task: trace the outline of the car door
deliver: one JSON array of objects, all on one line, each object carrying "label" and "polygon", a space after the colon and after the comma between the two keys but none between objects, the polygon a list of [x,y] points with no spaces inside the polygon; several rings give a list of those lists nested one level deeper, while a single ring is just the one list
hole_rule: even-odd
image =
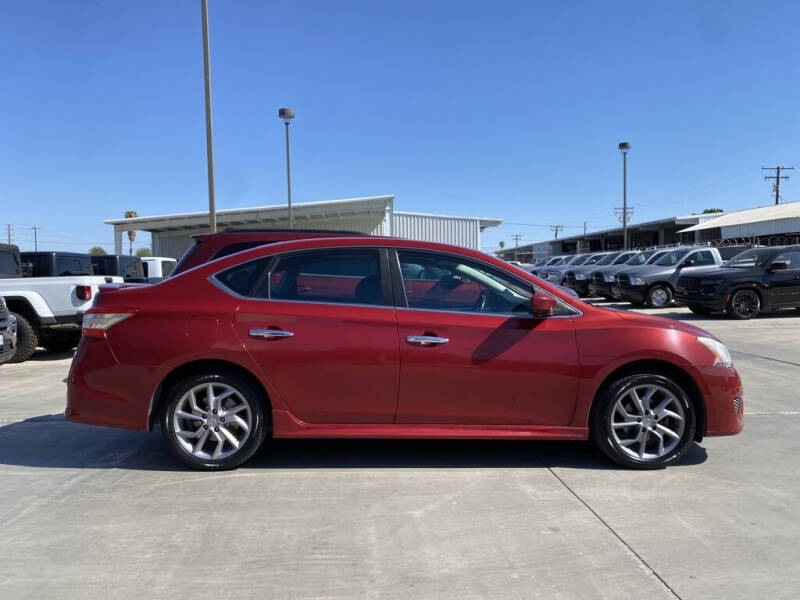
[{"label": "car door", "polygon": [[566,425],[572,420],[578,389],[578,354],[572,319],[580,313],[559,301],[555,317],[534,319],[530,307],[533,285],[493,266],[445,252],[397,249],[395,272],[395,296],[398,300],[397,318],[401,368],[396,423]]},{"label": "car door", "polygon": [[256,266],[257,279],[245,270],[249,264],[230,269],[218,277],[219,282],[244,296],[234,321],[237,334],[264,374],[296,418],[306,423],[391,423],[395,414],[399,368],[397,332],[385,251],[375,248],[329,249],[287,253]]},{"label": "car door", "polygon": [[765,273],[768,286],[769,303],[773,306],[800,306],[800,249],[791,249],[780,253],[772,259],[771,263],[785,263],[788,268]]}]

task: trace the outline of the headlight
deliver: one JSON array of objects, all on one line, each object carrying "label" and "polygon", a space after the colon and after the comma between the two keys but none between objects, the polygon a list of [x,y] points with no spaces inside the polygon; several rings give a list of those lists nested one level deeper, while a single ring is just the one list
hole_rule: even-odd
[{"label": "headlight", "polygon": [[724,344],[714,339],[707,337],[698,336],[697,341],[707,347],[715,356],[714,366],[732,367],[732,361],[730,353]]},{"label": "headlight", "polygon": [[718,279],[701,279],[700,284],[702,286],[716,286],[721,284],[724,283],[724,280],[720,278],[716,278]]},{"label": "headlight", "polygon": [[585,280],[587,279],[587,275],[583,273],[579,273],[575,275],[576,280]]},{"label": "headlight", "polygon": [[604,277],[604,281],[607,283],[613,283],[616,281],[614,276],[612,275],[605,275]]},{"label": "headlight", "polygon": [[643,278],[635,277],[631,277],[630,280],[630,284],[633,285],[639,286],[646,285],[645,281]]}]

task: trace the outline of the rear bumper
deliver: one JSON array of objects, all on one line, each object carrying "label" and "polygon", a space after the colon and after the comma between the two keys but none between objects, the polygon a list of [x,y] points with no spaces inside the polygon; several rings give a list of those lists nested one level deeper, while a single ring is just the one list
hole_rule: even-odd
[{"label": "rear bumper", "polygon": [[706,427],[705,436],[723,436],[739,434],[742,430],[744,423],[744,396],[740,378],[735,368],[717,367],[700,367],[700,371],[706,388],[704,392],[706,403]]},{"label": "rear bumper", "polygon": [[67,421],[137,430],[148,430],[151,403],[156,389],[166,374],[167,369],[122,364],[117,361],[106,339],[83,336],[72,362],[67,383],[67,402],[65,413]]},{"label": "rear bumper", "polygon": [[622,287],[615,285],[611,289],[611,294],[614,299],[619,300],[632,302],[641,304],[645,302],[646,296],[646,286],[634,286]]}]

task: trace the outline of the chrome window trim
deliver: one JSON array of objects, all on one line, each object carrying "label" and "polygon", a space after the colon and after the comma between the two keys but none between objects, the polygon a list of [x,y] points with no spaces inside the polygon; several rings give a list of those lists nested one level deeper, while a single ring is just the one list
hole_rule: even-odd
[{"label": "chrome window trim", "polygon": [[506,313],[484,313],[465,311],[457,311],[433,309],[429,309],[402,307],[397,306],[396,310],[421,312],[430,313],[434,313],[455,314],[463,316],[485,316],[524,319],[536,320],[555,319],[574,318],[583,316],[583,312],[573,307],[569,307],[575,310],[575,314],[563,315],[554,315],[537,317],[532,314]]}]

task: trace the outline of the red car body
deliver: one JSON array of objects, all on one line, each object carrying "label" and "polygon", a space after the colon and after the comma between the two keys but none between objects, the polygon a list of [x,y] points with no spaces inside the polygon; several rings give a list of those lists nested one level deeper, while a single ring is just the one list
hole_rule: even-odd
[{"label": "red car body", "polygon": [[[656,365],[686,382],[697,412],[696,437],[737,434],[743,427],[740,380],[733,366],[715,366],[714,355],[695,338],[712,335],[687,323],[596,307],[573,298],[520,269],[479,252],[439,244],[374,237],[350,237],[281,242],[229,255],[148,287],[103,287],[89,313],[134,313],[106,331],[85,330],[69,373],[66,415],[70,421],[146,431],[153,427],[170,382],[187,369],[208,364],[226,364],[254,378],[265,392],[271,413],[271,432],[274,437],[415,437],[587,439],[591,410],[602,384],[631,365]],[[243,298],[214,284],[213,276],[232,266],[263,257],[304,249],[372,247],[448,252],[491,265],[533,285],[575,309],[575,315],[539,319],[501,315],[427,311],[395,306],[364,306]],[[268,341],[247,336],[253,326],[294,331],[292,338]],[[435,348],[405,344],[408,335],[436,335],[451,341]]]}]

